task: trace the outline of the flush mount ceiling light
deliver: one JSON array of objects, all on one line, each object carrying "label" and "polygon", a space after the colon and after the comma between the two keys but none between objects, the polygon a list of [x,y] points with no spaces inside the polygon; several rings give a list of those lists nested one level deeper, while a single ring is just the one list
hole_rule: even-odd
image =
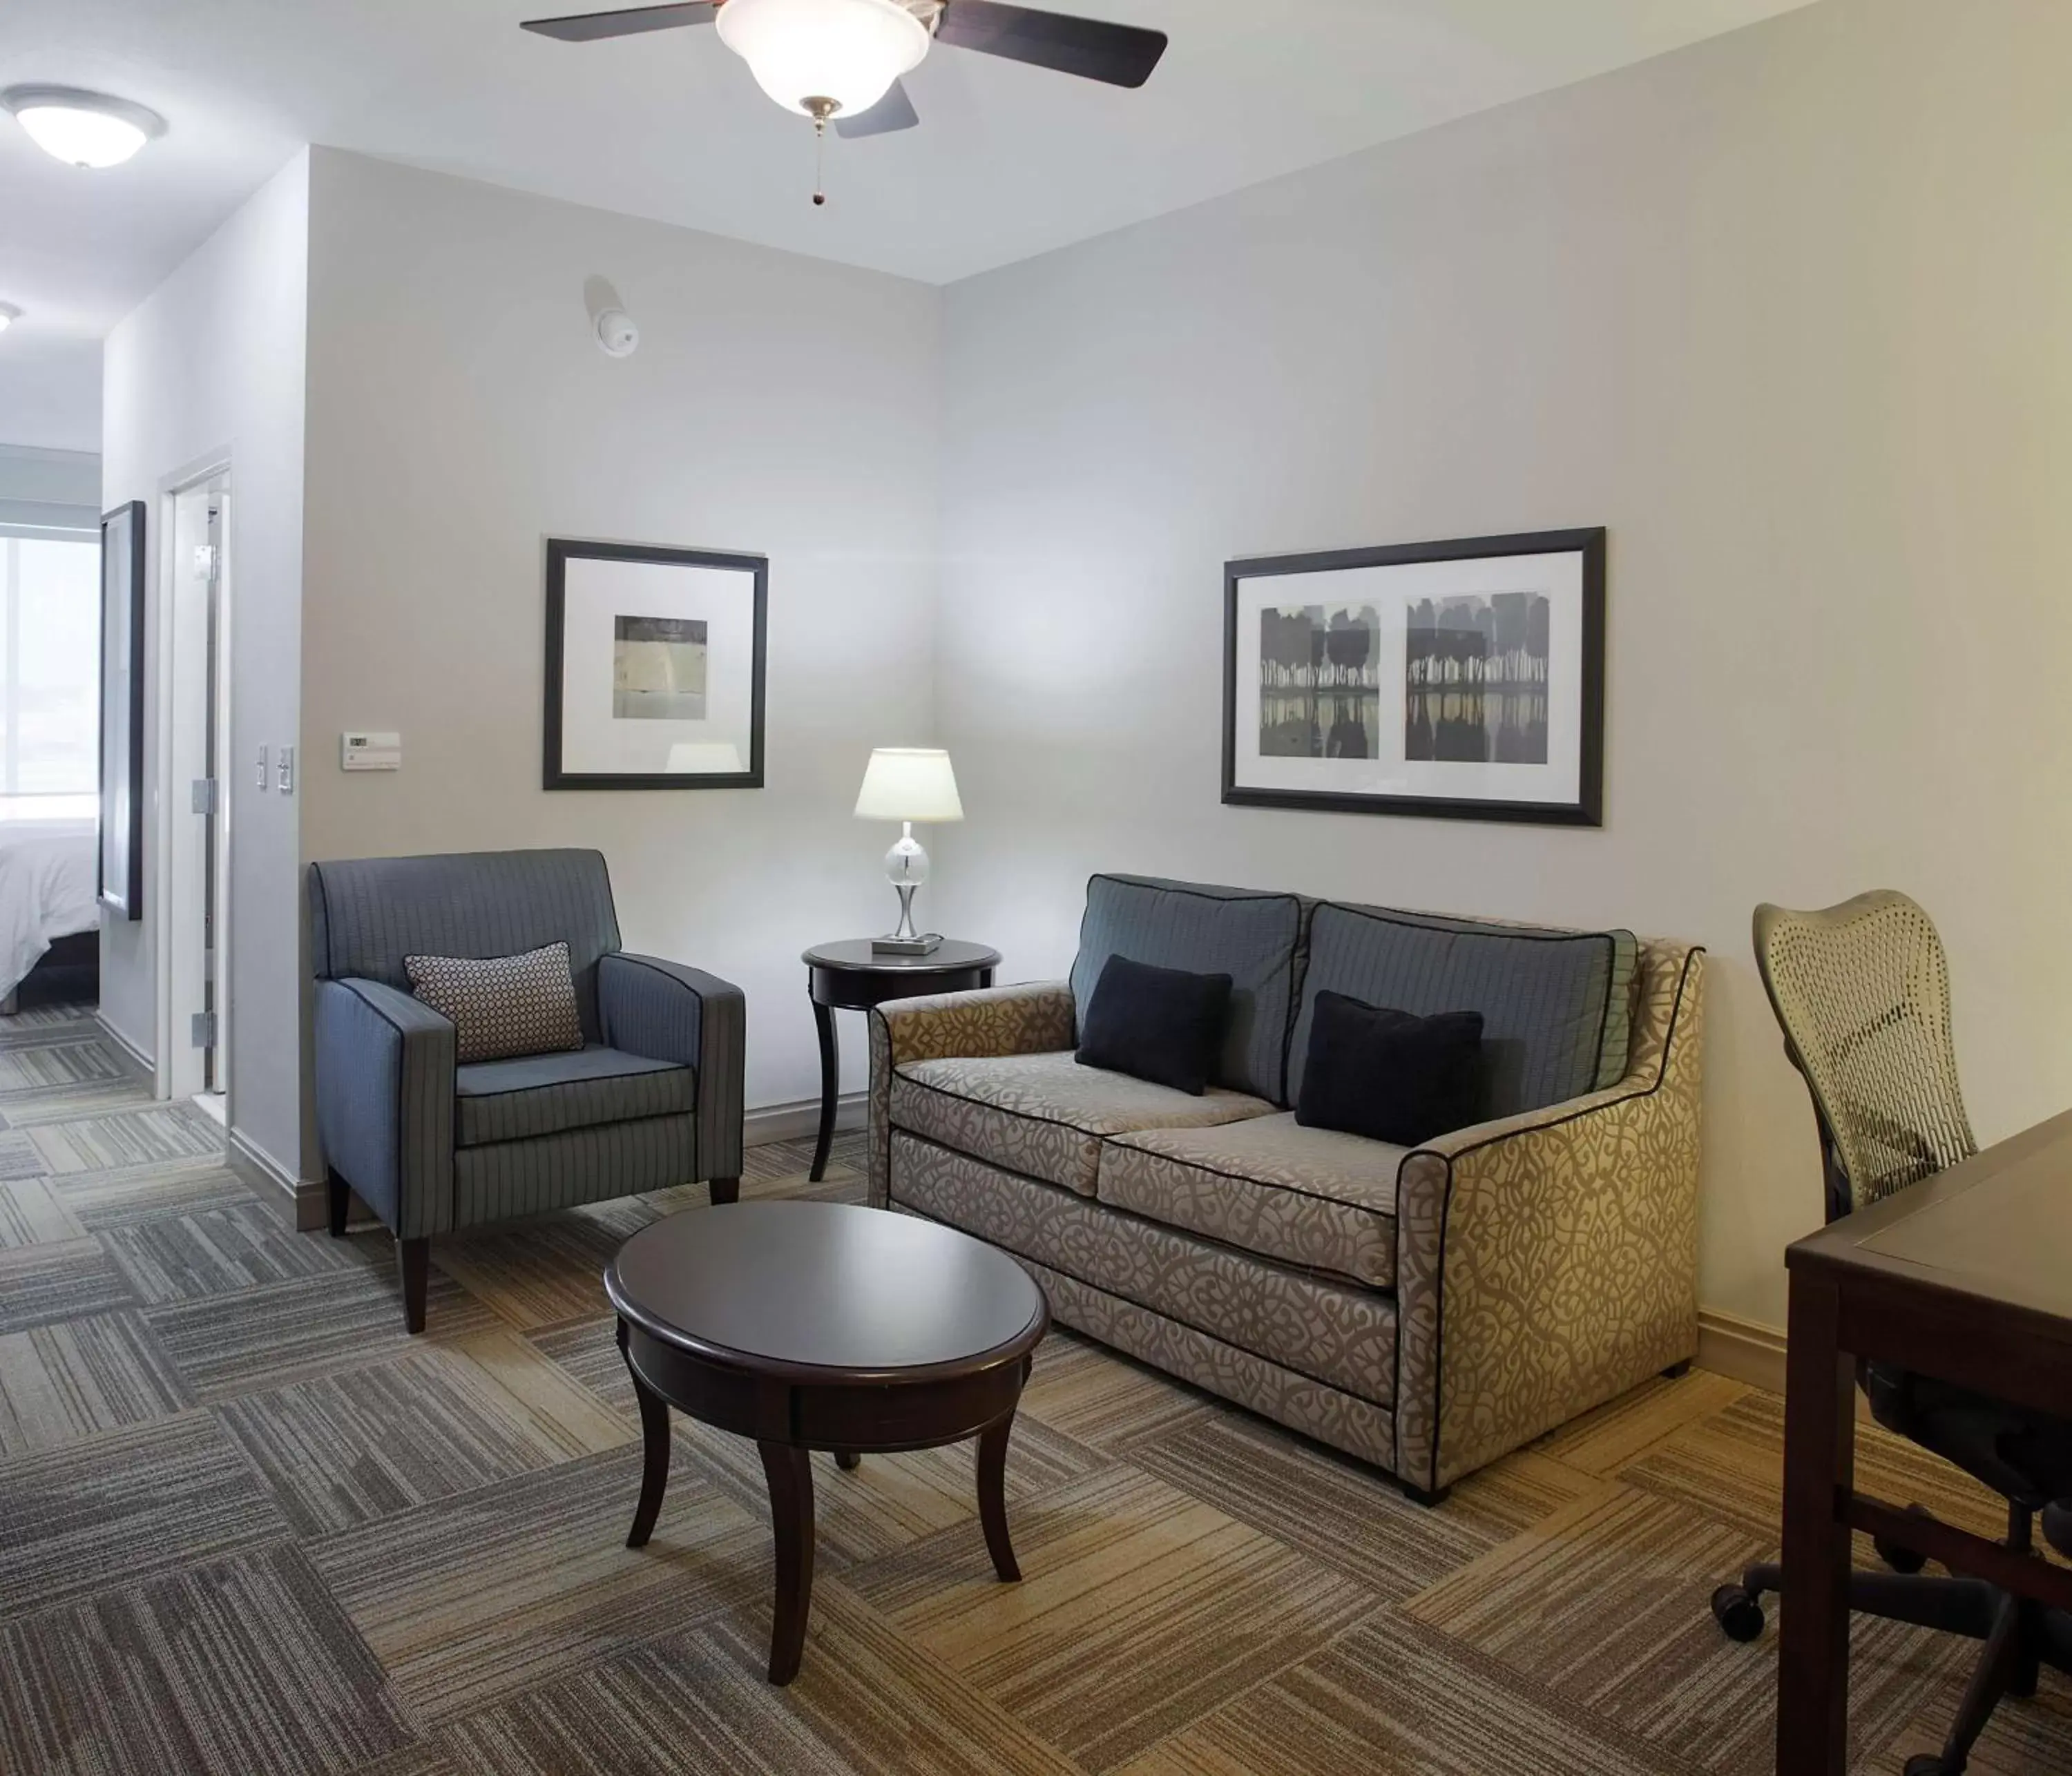
[{"label": "flush mount ceiling light", "polygon": [[166,133],[166,121],[148,109],[121,99],[68,87],[33,84],[12,87],[0,93],[0,105],[14,115],[33,140],[52,157],[76,166],[102,170],[126,162],[149,141]]},{"label": "flush mount ceiling light", "polygon": [[4,332],[14,321],[21,317],[23,311],[14,305],[0,301],[0,332]]}]

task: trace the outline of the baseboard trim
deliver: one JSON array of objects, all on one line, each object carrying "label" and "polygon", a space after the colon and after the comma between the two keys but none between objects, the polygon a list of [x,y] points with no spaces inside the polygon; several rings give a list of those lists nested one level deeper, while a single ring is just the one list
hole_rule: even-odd
[{"label": "baseboard trim", "polygon": [[132,1062],[155,1079],[155,1062],[97,1009],[92,1020],[104,1035]]},{"label": "baseboard trim", "polygon": [[323,1226],[327,1220],[327,1194],[323,1184],[305,1182],[240,1129],[233,1128],[228,1133],[228,1145],[233,1169],[251,1175],[286,1195],[293,1207],[297,1231],[307,1231]]},{"label": "baseboard trim", "polygon": [[[759,1108],[748,1112],[744,1117],[744,1144],[751,1146],[813,1138],[817,1135],[821,1104],[817,1098]],[[867,1095],[861,1092],[846,1095],[837,1100],[836,1125],[838,1132],[848,1132],[864,1126],[866,1120]]]},{"label": "baseboard trim", "polygon": [[1782,1330],[1716,1309],[1700,1309],[1699,1315],[1699,1339],[1696,1365],[1733,1379],[1781,1394],[1784,1391],[1786,1374],[1786,1335]]}]

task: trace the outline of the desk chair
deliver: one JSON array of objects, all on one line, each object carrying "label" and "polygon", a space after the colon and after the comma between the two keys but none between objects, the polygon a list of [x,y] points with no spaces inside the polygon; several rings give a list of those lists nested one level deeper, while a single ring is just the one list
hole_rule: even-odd
[{"label": "desk chair", "polygon": [[[1829,1222],[1947,1169],[1977,1150],[1961,1096],[1951,1034],[1947,966],[1936,931],[1924,911],[1903,894],[1877,890],[1819,912],[1759,906],[1753,920],[1756,957],[1790,1059],[1807,1083],[1819,1123]],[[2072,1621],[1975,1578],[1922,1576],[1922,1556],[1881,1540],[1877,1551],[1893,1571],[1852,1575],[1852,1610],[1984,1640],[1987,1647],[1967,1688],[1942,1753],[1910,1758],[1906,1776],[1957,1776],[2001,1696],[2033,1694],[2041,1663],[2072,1671]],[[1875,1360],[1859,1365],[1858,1379],[1878,1424],[1962,1467],[2008,1500],[2008,1547],[2031,1551],[2036,1513],[2072,1494],[2072,1426]],[[1713,1593],[1712,1610],[1725,1632],[1737,1641],[1754,1641],[1765,1625],[1761,1597],[1780,1590],[1781,1567],[1764,1562]],[[2048,1514],[2045,1533],[2072,1540],[2072,1519],[2062,1507]]]}]

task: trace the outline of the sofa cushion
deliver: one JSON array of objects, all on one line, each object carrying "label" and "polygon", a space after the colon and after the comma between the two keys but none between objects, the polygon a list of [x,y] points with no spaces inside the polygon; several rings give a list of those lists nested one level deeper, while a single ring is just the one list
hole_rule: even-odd
[{"label": "sofa cushion", "polygon": [[404,958],[413,996],[455,1025],[457,1061],[467,1063],[580,1049],[584,1042],[566,941],[559,940],[531,951],[491,959],[412,955]]},{"label": "sofa cushion", "polygon": [[691,1112],[696,1108],[695,1075],[692,1068],[592,1044],[579,1050],[462,1065],[455,1069],[455,1145],[473,1147],[643,1117]]},{"label": "sofa cushion", "polygon": [[1231,978],[1227,974],[1203,975],[1158,967],[1119,955],[1108,958],[1081,1026],[1077,1059],[1082,1065],[1115,1071],[1197,1096],[1202,1095],[1215,1068],[1228,1011]]},{"label": "sofa cushion", "polygon": [[1335,1131],[1301,1125],[1289,1112],[1214,1128],[1147,1131],[1116,1136],[1101,1153],[1097,1194],[1102,1203],[1254,1252],[1385,1289],[1395,1284],[1395,1183],[1405,1149]]},{"label": "sofa cushion", "polygon": [[1299,1100],[1317,995],[1328,991],[1422,1016],[1471,1009],[1483,1014],[1482,1075],[1477,1120],[1490,1120],[1564,1101],[1618,1082],[1626,1070],[1637,941],[1629,931],[1561,932],[1326,902],[1316,906],[1310,918],[1301,1001],[1290,1051],[1289,1101]]},{"label": "sofa cushion", "polygon": [[1000,1058],[952,1058],[907,1063],[894,1070],[889,1114],[893,1125],[998,1166],[1092,1196],[1096,1189],[1101,1143],[1112,1134],[1157,1128],[1200,1128],[1271,1114],[1276,1107],[1260,1098],[1214,1087],[1199,1097],[1118,1073],[1080,1065],[1069,1051]]},{"label": "sofa cushion", "polygon": [[1419,1018],[1392,1009],[1371,1006],[1339,993],[1323,992],[1314,1001],[1297,1116],[1301,1124],[1410,1147],[1475,1122],[1481,1084],[1482,1013],[1470,1009]]},{"label": "sofa cushion", "polygon": [[1297,986],[1297,956],[1302,933],[1302,903],[1297,896],[1117,875],[1098,875],[1091,881],[1071,980],[1079,1026],[1083,1029],[1094,989],[1112,955],[1198,974],[1228,974],[1233,980],[1230,1005],[1214,1084],[1285,1104],[1286,1042]]}]

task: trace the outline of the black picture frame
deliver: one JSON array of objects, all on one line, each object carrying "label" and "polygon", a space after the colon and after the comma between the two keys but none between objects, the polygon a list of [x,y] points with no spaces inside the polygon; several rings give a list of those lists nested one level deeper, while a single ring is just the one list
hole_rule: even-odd
[{"label": "black picture frame", "polygon": [[[630,790],[759,789],[764,787],[764,745],[768,560],[763,555],[675,547],[553,538],[546,545],[543,787],[547,791]],[[630,561],[730,570],[753,577],[751,721],[748,768],[740,772],[606,773],[572,771],[563,769],[563,687],[568,564],[573,560]]]},{"label": "black picture frame", "polygon": [[[1234,806],[1594,828],[1602,826],[1607,529],[1596,527],[1232,560],[1225,567],[1222,802]],[[1581,671],[1578,796],[1570,803],[1324,791],[1241,786],[1236,781],[1240,588],[1246,579],[1511,556],[1570,553],[1581,556]]]},{"label": "black picture frame", "polygon": [[143,906],[145,634],[146,591],[146,505],[140,500],[117,507],[101,518],[101,684],[98,748],[99,809],[97,895],[101,905],[129,922],[142,919]]}]

